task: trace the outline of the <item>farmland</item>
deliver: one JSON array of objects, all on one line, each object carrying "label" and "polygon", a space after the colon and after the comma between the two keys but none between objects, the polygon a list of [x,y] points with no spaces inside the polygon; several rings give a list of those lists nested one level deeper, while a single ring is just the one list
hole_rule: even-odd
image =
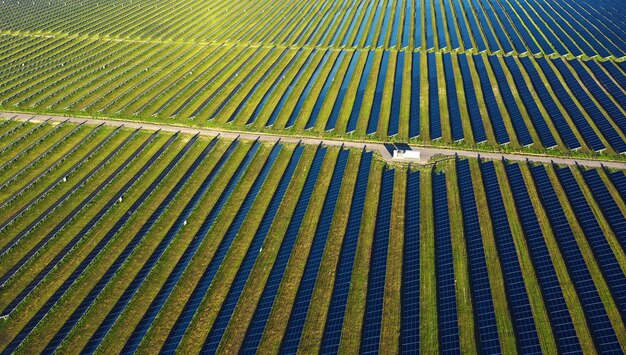
[{"label": "farmland", "polygon": [[626,352],[626,39],[625,2],[617,0],[327,0],[316,1],[168,0],[4,0],[0,5],[0,354],[65,353],[204,353],[325,353],[602,354]]},{"label": "farmland", "polygon": [[409,167],[383,161],[377,153],[361,149],[213,137],[88,124],[2,120],[0,145],[16,153],[2,156],[0,288],[0,343],[4,352],[181,352],[284,351],[362,352],[429,349],[494,352],[516,349],[520,352],[624,351],[626,344],[623,314],[626,309],[625,171],[476,159],[448,159],[433,165]]}]

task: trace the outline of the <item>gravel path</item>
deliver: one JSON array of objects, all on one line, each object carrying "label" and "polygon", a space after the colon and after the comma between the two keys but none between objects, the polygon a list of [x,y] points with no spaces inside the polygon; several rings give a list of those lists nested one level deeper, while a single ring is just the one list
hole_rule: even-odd
[{"label": "gravel path", "polygon": [[[82,118],[58,116],[23,114],[0,113],[0,118],[7,118],[19,120],[26,120],[43,121],[47,119],[59,122],[69,120],[69,122],[79,123],[84,122],[88,124],[98,125],[103,123],[109,126],[118,126],[122,125],[129,128],[141,128],[151,130],[159,130],[192,134],[199,134],[209,136],[215,136],[219,135],[227,138],[256,139],[273,142],[277,141],[315,145],[323,144],[329,146],[339,146],[343,145],[351,148],[366,149],[378,152],[384,160],[396,162],[403,161],[412,163],[417,161],[401,160],[393,159],[389,151],[384,144],[346,141],[339,140],[295,137],[245,132],[238,132],[213,129],[206,129],[131,121]],[[470,151],[466,150],[412,146],[413,150],[420,151],[421,163],[427,163],[431,157],[436,155],[468,157],[491,159],[504,159],[514,161],[527,161],[542,163],[551,163],[569,165],[577,165],[596,168],[604,166],[610,168],[626,170],[626,162],[545,156],[537,155]]]}]

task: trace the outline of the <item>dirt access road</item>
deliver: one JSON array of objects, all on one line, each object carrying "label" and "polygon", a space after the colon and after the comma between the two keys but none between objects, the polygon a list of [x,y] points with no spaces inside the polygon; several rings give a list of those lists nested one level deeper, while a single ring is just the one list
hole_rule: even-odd
[{"label": "dirt access road", "polygon": [[405,162],[415,164],[427,164],[432,156],[450,156],[469,157],[499,160],[504,159],[514,161],[527,161],[541,163],[552,163],[566,165],[577,165],[594,168],[605,167],[626,170],[626,162],[546,156],[527,154],[519,154],[473,151],[450,148],[443,148],[411,146],[411,150],[420,151],[421,160],[417,161],[393,159],[387,146],[383,144],[324,139],[274,135],[259,133],[229,131],[216,129],[206,129],[162,124],[146,123],[134,121],[97,119],[57,116],[24,114],[6,113],[0,113],[0,118],[20,120],[26,120],[43,121],[48,119],[59,122],[67,121],[77,123],[84,123],[93,125],[124,126],[130,128],[141,128],[149,130],[159,130],[211,136],[219,136],[233,139],[237,138],[275,142],[279,140],[283,142],[307,144],[311,145],[344,146],[352,148],[372,150],[379,153],[384,160],[391,162]]}]

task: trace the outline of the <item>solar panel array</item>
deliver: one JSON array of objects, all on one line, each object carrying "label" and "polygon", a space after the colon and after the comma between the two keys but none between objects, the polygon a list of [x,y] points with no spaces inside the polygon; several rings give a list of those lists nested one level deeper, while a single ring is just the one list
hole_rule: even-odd
[{"label": "solar panel array", "polygon": [[[260,352],[277,343],[283,352],[382,352],[393,348],[403,352],[427,352],[434,341],[440,352],[506,352],[513,343],[519,352],[583,353],[591,349],[602,353],[623,351],[624,274],[623,249],[625,174],[621,170],[468,159],[437,163],[435,167],[408,168],[383,164],[372,152],[345,148],[217,138],[83,125],[67,137],[77,127],[67,121],[54,135],[20,137],[40,123],[30,122],[13,131],[20,121],[0,121],[0,131],[22,141],[13,146],[25,148],[40,140],[36,148],[8,164],[0,176],[7,186],[0,188],[0,199],[23,206],[44,191],[48,191],[35,208],[27,208],[0,233],[3,248],[43,213],[57,223],[37,225],[0,258],[0,276],[5,281],[0,293],[2,352],[64,352]],[[70,180],[79,181],[109,158],[106,168],[98,169],[66,199],[67,208],[47,209],[74,187]],[[460,260],[454,243],[462,237],[468,260]],[[52,179],[38,179],[18,197],[12,195],[43,172]],[[315,223],[308,240],[303,237],[304,224]],[[345,234],[338,248],[327,247],[340,233]],[[423,337],[424,329],[437,329],[438,338]],[[351,208],[338,208],[343,191]],[[423,260],[425,248],[432,248],[434,260]],[[436,304],[433,313],[424,314],[424,304]],[[66,183],[61,178],[82,161]],[[461,320],[473,323],[474,332],[467,332]],[[95,148],[77,150],[85,139]],[[388,256],[401,250],[401,264]],[[293,267],[303,271],[292,284]],[[307,254],[295,253],[306,241]],[[12,179],[17,170],[28,179]],[[11,211],[13,204],[0,206],[0,211]],[[393,284],[387,276],[394,274],[400,284]],[[332,288],[319,281],[325,274]],[[286,315],[282,308],[287,301],[291,311]],[[3,223],[13,215],[0,213]],[[41,133],[52,128],[47,122]],[[124,159],[112,158],[124,152]]]}]

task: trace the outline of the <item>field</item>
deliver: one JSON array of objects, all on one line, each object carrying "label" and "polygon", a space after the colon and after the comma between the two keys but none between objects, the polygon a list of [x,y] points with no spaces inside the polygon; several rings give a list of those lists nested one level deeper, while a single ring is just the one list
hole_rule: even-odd
[{"label": "field", "polygon": [[410,167],[387,162],[371,151],[336,147],[231,139],[86,124],[0,121],[0,145],[15,153],[1,155],[0,295],[0,345],[4,352],[189,352],[280,351],[287,352],[386,352],[439,349],[466,352],[598,352],[626,350],[626,331],[622,316],[626,308],[625,171],[473,159],[448,159],[433,165]]},{"label": "field", "polygon": [[[626,3],[618,0],[330,0],[315,1],[131,0],[4,0],[0,5],[0,354],[302,353],[620,354],[626,352],[626,66]],[[398,158],[406,149],[422,155],[416,160]]]}]

